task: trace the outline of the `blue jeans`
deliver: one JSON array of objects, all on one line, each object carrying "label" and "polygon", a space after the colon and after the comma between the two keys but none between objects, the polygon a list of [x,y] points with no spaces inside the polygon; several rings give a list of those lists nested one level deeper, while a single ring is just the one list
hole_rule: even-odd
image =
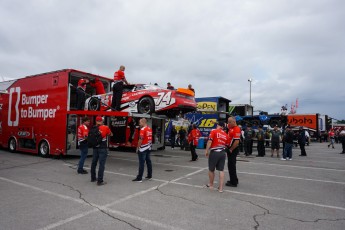
[{"label": "blue jeans", "polygon": [[141,180],[143,176],[145,164],[145,160],[146,161],[148,173],[147,175],[148,177],[152,177],[152,163],[150,157],[150,150],[147,150],[143,152],[138,152],[139,164],[139,170],[137,178]]},{"label": "blue jeans", "polygon": [[88,150],[88,146],[87,142],[85,143],[81,143],[79,147],[81,155],[80,158],[78,165],[78,172],[82,172],[83,170],[85,159],[87,158]]},{"label": "blue jeans", "polygon": [[289,143],[285,143],[285,146],[283,154],[283,158],[292,158],[292,150],[293,144]]},{"label": "blue jeans", "polygon": [[99,160],[99,166],[98,175],[98,179],[97,177],[98,182],[103,182],[103,178],[105,167],[106,160],[107,156],[107,148],[93,148],[93,156],[91,168],[91,180],[96,180],[96,167]]}]

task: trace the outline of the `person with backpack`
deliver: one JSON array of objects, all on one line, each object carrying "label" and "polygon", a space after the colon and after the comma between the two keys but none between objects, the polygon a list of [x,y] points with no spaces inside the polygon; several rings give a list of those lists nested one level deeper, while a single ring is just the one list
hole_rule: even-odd
[{"label": "person with backpack", "polygon": [[143,118],[139,120],[139,124],[141,128],[139,136],[139,139],[136,151],[137,151],[138,156],[139,160],[139,167],[138,174],[136,178],[131,181],[136,182],[142,182],[143,172],[144,174],[145,161],[147,165],[147,176],[144,178],[151,181],[152,177],[152,163],[150,158],[150,154],[152,145],[152,130],[147,124],[147,119]]},{"label": "person with backpack", "polygon": [[[105,185],[106,183],[103,179],[104,172],[105,168],[106,159],[108,154],[107,140],[107,136],[111,136],[113,135],[109,127],[105,125],[103,125],[103,119],[101,116],[97,116],[96,119],[96,125],[92,128],[90,129],[88,137],[88,142],[90,147],[93,147],[93,157],[91,167],[91,182],[96,182],[97,180],[97,186]],[[99,161],[98,178],[96,178],[96,166]]]},{"label": "person with backpack", "polygon": [[80,154],[80,159],[78,165],[77,173],[80,174],[87,174],[88,172],[84,169],[83,168],[86,157],[87,159],[88,151],[88,146],[87,139],[89,131],[88,127],[90,123],[90,119],[87,117],[83,117],[82,119],[82,123],[78,128],[78,133],[77,135],[78,139],[78,143],[81,155]]}]

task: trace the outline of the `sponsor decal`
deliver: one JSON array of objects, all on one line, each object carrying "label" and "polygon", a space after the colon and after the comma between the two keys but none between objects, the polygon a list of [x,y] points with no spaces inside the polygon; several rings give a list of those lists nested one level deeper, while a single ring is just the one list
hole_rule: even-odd
[{"label": "sponsor decal", "polygon": [[317,116],[315,115],[288,115],[288,124],[294,126],[304,126],[309,128],[316,129],[317,127]]},{"label": "sponsor decal", "polygon": [[197,108],[203,110],[213,111],[217,111],[217,103],[215,102],[197,102]]}]

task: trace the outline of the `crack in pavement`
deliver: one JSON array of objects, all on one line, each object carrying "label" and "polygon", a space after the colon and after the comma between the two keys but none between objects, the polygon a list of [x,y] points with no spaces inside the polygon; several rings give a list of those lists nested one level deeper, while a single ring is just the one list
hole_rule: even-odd
[{"label": "crack in pavement", "polygon": [[333,222],[338,221],[345,221],[345,218],[331,219],[324,218],[320,218],[313,220],[305,220],[289,217],[277,213],[273,213],[268,209],[251,201],[234,198],[235,199],[240,201],[249,203],[252,205],[264,210],[264,213],[258,214],[253,215],[253,219],[256,224],[253,228],[256,230],[260,227],[259,220],[258,222],[257,217],[261,216],[270,215],[278,216],[287,219],[297,221],[304,223],[316,223],[320,221],[329,221]]},{"label": "crack in pavement", "polygon": [[80,199],[90,206],[97,209],[102,213],[115,220],[117,220],[126,224],[130,226],[135,229],[140,230],[142,230],[141,229],[126,221],[116,217],[110,214],[99,207],[93,204],[88,201],[83,197],[82,198],[82,193],[77,189],[72,186],[64,184],[64,183],[52,181],[48,181],[37,178],[36,178],[38,181],[45,182],[62,185],[63,186],[68,188],[72,191],[74,191],[78,193],[79,195],[79,199]]}]

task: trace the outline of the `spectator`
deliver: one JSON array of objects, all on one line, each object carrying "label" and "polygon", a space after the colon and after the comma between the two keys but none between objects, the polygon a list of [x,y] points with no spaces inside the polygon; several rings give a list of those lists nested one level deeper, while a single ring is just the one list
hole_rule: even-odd
[{"label": "spectator", "polygon": [[268,128],[265,133],[266,145],[264,146],[269,147],[269,141],[271,138],[270,132]]},{"label": "spectator", "polygon": [[192,129],[188,136],[188,142],[190,143],[191,157],[191,161],[196,161],[198,160],[198,156],[196,152],[196,147],[198,143],[199,138],[201,137],[201,133],[195,124],[193,124],[192,127]]},{"label": "spectator", "polygon": [[298,144],[300,145],[301,153],[299,156],[307,156],[305,148],[306,141],[305,130],[304,132],[303,127],[300,127],[299,129]]},{"label": "spectator", "polygon": [[340,142],[341,140],[342,146],[342,152],[339,154],[345,154],[345,128],[343,128],[341,132],[340,130],[339,137]]},{"label": "spectator", "polygon": [[331,144],[333,149],[334,149],[335,135],[335,133],[333,129],[332,128],[329,132],[330,145],[329,143],[328,145],[328,149],[330,146]]},{"label": "spectator", "polygon": [[180,143],[181,150],[183,150],[185,146],[186,142],[186,130],[182,127],[181,127],[178,133],[178,136]]},{"label": "spectator", "polygon": [[88,79],[81,79],[78,81],[78,85],[76,90],[77,100],[77,110],[84,110],[85,106],[86,94],[85,92],[86,88],[86,84],[89,82]]},{"label": "spectator", "polygon": [[252,146],[253,144],[252,139],[255,135],[255,133],[253,129],[252,129],[250,125],[249,124],[244,132],[244,146],[245,154],[246,156],[251,155],[252,155]]},{"label": "spectator", "polygon": [[[209,184],[205,185],[213,191],[215,172],[214,174],[215,169],[219,171],[219,186],[218,191],[223,193],[224,175],[224,167],[226,158],[225,151],[226,145],[230,144],[229,143],[229,138],[227,134],[223,130],[224,122],[217,122],[217,128],[212,130],[209,136],[209,140],[208,140],[206,148],[205,155],[208,159],[208,163],[209,171],[208,173],[209,177]],[[210,154],[209,152],[210,149]]]},{"label": "spectator", "polygon": [[256,135],[258,143],[257,141],[257,149],[258,153],[257,157],[264,157],[265,155],[265,134],[263,130],[261,124],[258,129],[258,131]]},{"label": "spectator", "polygon": [[283,151],[283,158],[282,156],[281,160],[292,160],[292,150],[293,144],[294,134],[289,125],[285,128],[284,140],[285,144]]},{"label": "spectator", "polygon": [[279,153],[280,143],[282,140],[281,135],[282,137],[282,134],[280,130],[278,130],[278,127],[277,124],[271,132],[271,157],[275,156],[274,155],[274,150],[276,150],[277,158],[279,158]]},{"label": "spectator", "polygon": [[171,84],[169,81],[167,84],[167,89],[174,90],[175,89]]},{"label": "spectator", "polygon": [[177,131],[174,124],[173,126],[172,124],[172,127],[170,133],[170,137],[171,149],[174,150],[176,139]]},{"label": "spectator", "polygon": [[228,161],[229,181],[226,182],[226,186],[235,187],[239,184],[236,170],[236,158],[239,153],[239,148],[238,148],[240,140],[241,133],[241,129],[240,128],[236,123],[236,119],[233,117],[229,117],[228,120],[228,126],[229,130],[228,134],[230,139],[229,140],[230,145],[229,146],[227,153]]},{"label": "spectator", "polygon": [[145,162],[146,162],[147,168],[147,177],[145,177],[145,179],[150,180],[152,179],[152,163],[150,158],[150,154],[152,145],[152,129],[147,125],[147,121],[145,118],[141,118],[139,122],[141,128],[140,133],[139,140],[137,148],[137,152],[139,160],[139,168],[137,177],[133,180],[131,181],[136,182],[142,182],[142,178],[144,171]]},{"label": "spectator", "polygon": [[188,89],[194,92],[195,93],[194,87],[193,89],[191,84],[189,84],[188,87]]},{"label": "spectator", "polygon": [[94,89],[95,87],[96,92],[96,96],[97,95],[105,94],[106,93],[102,81],[101,82],[97,76],[96,78],[90,81],[90,87],[91,85]]},{"label": "spectator", "polygon": [[[107,138],[107,136],[111,136],[113,135],[108,126],[104,125],[103,124],[103,119],[101,116],[97,116],[96,119],[96,127],[97,125],[102,137],[102,141],[100,145],[96,147],[93,148],[93,157],[91,167],[91,182],[95,182],[97,179],[97,184],[98,186],[105,185],[106,183],[103,179],[105,167],[105,165],[108,153]],[[99,166],[98,177],[96,180],[96,170],[97,164],[99,161]]]},{"label": "spectator", "polygon": [[125,76],[124,72],[125,70],[125,66],[121,65],[119,69],[119,70],[114,73],[114,77],[113,94],[111,108],[114,111],[120,111],[121,109],[121,102],[123,91],[123,86],[124,82],[127,86],[129,84],[126,79]]},{"label": "spectator", "polygon": [[78,143],[80,151],[80,160],[79,160],[77,173],[80,174],[87,174],[88,172],[83,168],[84,166],[85,159],[87,158],[88,152],[88,147],[87,138],[89,131],[88,127],[90,123],[90,119],[87,117],[83,117],[82,119],[82,123],[78,128]]}]

